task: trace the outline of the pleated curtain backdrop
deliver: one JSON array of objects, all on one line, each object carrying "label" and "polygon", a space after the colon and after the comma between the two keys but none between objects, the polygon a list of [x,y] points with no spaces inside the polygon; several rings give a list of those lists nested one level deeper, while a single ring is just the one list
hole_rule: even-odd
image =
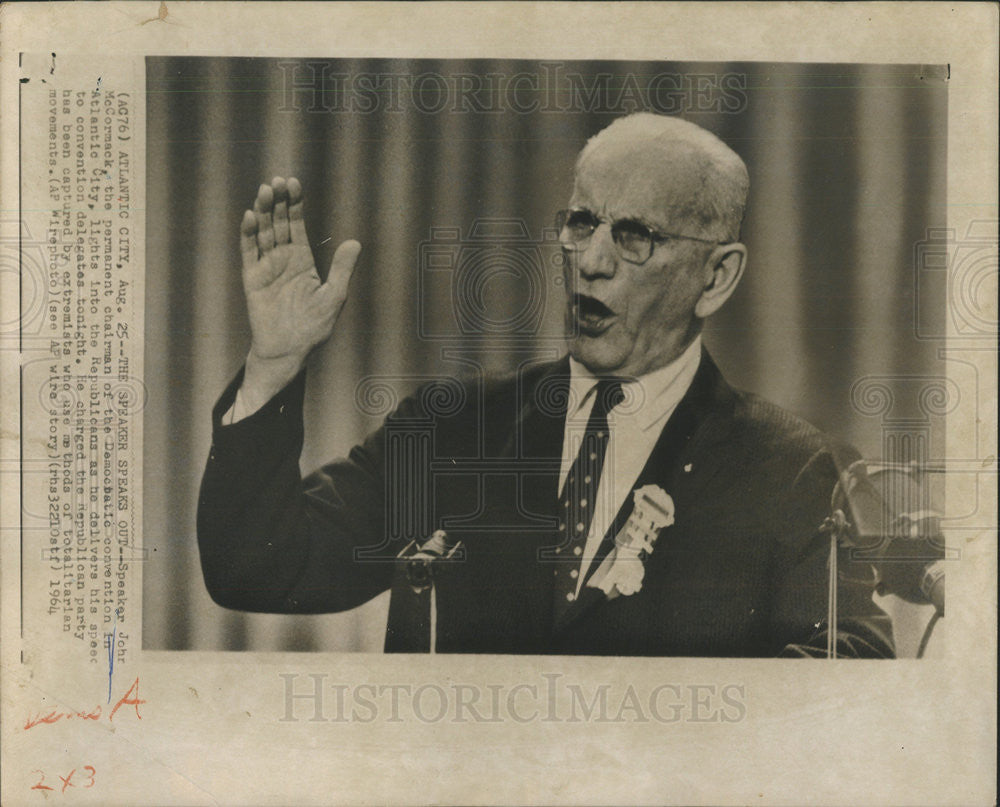
[{"label": "pleated curtain backdrop", "polygon": [[[483,61],[152,58],[147,61],[147,272],[145,377],[149,395],[144,424],[144,647],[148,649],[380,651],[388,597],[344,614],[313,616],[255,615],[227,611],[211,603],[200,578],[195,529],[197,490],[210,443],[210,409],[247,354],[249,335],[239,272],[238,223],[260,183],[276,175],[300,177],[306,193],[306,219],[321,270],[343,238],[356,237],[365,247],[335,337],[310,360],[303,471],[343,454],[380,422],[378,407],[365,405],[364,394],[383,395],[374,377],[404,395],[424,378],[455,374],[475,362],[492,372],[511,370],[527,353],[555,357],[560,316],[556,269],[544,282],[537,341],[507,350],[496,339],[436,340],[455,321],[455,304],[448,282],[429,283],[421,249],[457,230],[465,238],[475,222],[523,221],[528,254],[570,195],[574,157],[587,139],[619,115],[639,109],[676,113],[716,133],[742,155],[751,173],[751,198],[743,233],[750,252],[748,273],[731,301],[708,325],[705,341],[731,383],[763,395],[878,458],[884,451],[885,422],[857,402],[858,381],[875,377],[884,385],[944,375],[940,338],[946,300],[943,279],[925,283],[914,258],[914,247],[945,224],[946,80],[938,67],[859,65]],[[524,276],[495,271],[481,292],[495,311],[527,308]],[[894,418],[925,417],[912,402],[897,401]],[[934,423],[932,450],[943,450],[943,421]]]}]

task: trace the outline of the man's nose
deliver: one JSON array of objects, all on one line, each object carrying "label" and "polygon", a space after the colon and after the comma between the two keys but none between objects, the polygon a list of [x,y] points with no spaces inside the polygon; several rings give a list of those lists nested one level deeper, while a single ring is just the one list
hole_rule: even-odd
[{"label": "man's nose", "polygon": [[617,251],[611,233],[611,228],[603,222],[592,234],[586,248],[578,254],[578,270],[582,278],[587,279],[603,277],[611,277],[615,274],[618,257]]}]

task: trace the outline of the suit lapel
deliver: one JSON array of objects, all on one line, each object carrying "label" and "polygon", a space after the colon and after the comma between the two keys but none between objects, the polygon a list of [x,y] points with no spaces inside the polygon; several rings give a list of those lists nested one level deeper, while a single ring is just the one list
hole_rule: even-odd
[{"label": "suit lapel", "polygon": [[548,636],[551,632],[554,577],[551,556],[559,540],[559,513],[558,488],[569,387],[569,361],[564,359],[543,369],[540,375],[530,370],[518,374],[519,413],[512,434],[501,455],[509,460],[517,478],[518,490],[516,506],[520,516],[537,526],[515,538],[522,567],[518,573],[530,576],[532,581],[525,595],[533,601],[523,609],[531,614],[533,636]]},{"label": "suit lapel", "polygon": [[[724,442],[727,438],[734,397],[708,353],[703,349],[700,364],[690,387],[670,417],[632,489],[651,484],[659,485],[674,498],[675,502],[689,500],[695,491],[691,482],[712,475],[710,468],[699,467],[699,474],[691,478],[681,470],[690,460],[693,447],[703,459],[712,455],[704,450],[716,442]],[[607,599],[603,592],[586,584],[614,546],[614,539],[625,525],[632,511],[633,503],[630,494],[622,504],[606,534],[589,568],[580,595],[555,626],[557,633],[593,613]]]}]

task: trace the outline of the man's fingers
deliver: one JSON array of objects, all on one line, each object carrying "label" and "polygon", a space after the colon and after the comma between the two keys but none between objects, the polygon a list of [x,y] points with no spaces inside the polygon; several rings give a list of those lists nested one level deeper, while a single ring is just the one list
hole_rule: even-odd
[{"label": "man's fingers", "polygon": [[273,212],[274,197],[272,188],[266,184],[262,184],[259,189],[257,197],[254,203],[254,211],[257,221],[258,231],[257,238],[259,250],[262,254],[268,252],[274,247]]},{"label": "man's fingers", "polygon": [[251,210],[245,210],[240,226],[240,247],[244,271],[248,270],[255,264],[258,259],[257,230],[257,218]]},{"label": "man's fingers", "polygon": [[288,196],[288,213],[291,242],[297,245],[308,246],[308,241],[303,216],[303,199],[302,186],[296,178],[292,177],[288,179],[286,187]]},{"label": "man's fingers", "polygon": [[329,287],[336,298],[346,297],[347,288],[361,250],[361,244],[355,240],[351,239],[340,244],[334,254],[328,276],[325,285]]},{"label": "man's fingers", "polygon": [[286,182],[283,177],[275,177],[271,183],[273,194],[273,219],[274,239],[276,245],[288,244],[289,240],[288,197]]}]

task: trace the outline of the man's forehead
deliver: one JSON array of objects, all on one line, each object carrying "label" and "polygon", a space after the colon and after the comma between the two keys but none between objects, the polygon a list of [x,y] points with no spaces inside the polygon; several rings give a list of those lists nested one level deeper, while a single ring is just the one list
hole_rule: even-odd
[{"label": "man's forehead", "polygon": [[572,205],[588,207],[598,213],[615,217],[636,217],[666,229],[678,225],[688,218],[704,186],[710,164],[701,150],[684,141],[661,138],[604,142],[589,151],[577,167]]}]

